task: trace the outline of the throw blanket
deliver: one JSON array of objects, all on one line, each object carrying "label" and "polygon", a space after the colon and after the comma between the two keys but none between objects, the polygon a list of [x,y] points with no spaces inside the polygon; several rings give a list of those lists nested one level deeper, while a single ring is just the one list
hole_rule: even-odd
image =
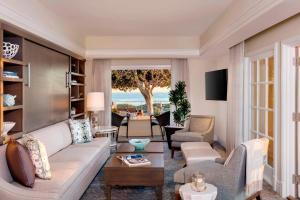
[{"label": "throw blanket", "polygon": [[247,152],[246,167],[246,196],[249,196],[257,192],[262,190],[263,183],[263,179],[264,167],[267,162],[267,155],[269,140],[265,138],[260,138],[262,139],[255,139],[248,141],[242,144],[246,147]]}]

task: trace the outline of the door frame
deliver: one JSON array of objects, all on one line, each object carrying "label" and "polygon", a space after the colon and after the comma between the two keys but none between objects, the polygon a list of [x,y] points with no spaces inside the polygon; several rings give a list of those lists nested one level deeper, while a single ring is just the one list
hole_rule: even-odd
[{"label": "door frame", "polygon": [[275,191],[279,191],[280,189],[278,182],[278,174],[279,158],[279,147],[278,143],[280,123],[279,124],[280,108],[280,94],[279,89],[280,73],[279,69],[280,65],[280,55],[279,53],[280,47],[279,43],[275,43],[274,45],[270,45],[256,51],[248,54],[244,61],[246,70],[245,71],[245,86],[244,102],[245,108],[244,106],[245,113],[244,117],[245,121],[245,130],[246,130],[244,138],[247,140],[251,139],[250,128],[251,130],[251,118],[250,114],[251,114],[250,108],[251,108],[250,102],[251,95],[250,82],[251,78],[250,73],[251,75],[251,61],[254,59],[263,58],[271,55],[274,56],[274,110],[273,108],[274,116],[274,134],[273,138],[274,142],[273,164],[273,168],[268,165],[267,164],[265,168],[264,179],[271,185]]}]

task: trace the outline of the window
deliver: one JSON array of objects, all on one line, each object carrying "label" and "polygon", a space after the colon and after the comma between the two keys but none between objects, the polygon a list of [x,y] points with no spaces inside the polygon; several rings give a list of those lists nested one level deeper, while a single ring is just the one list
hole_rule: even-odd
[{"label": "window", "polygon": [[274,120],[275,116],[274,107],[274,101],[275,97],[274,90],[274,56],[270,55],[262,58],[254,59],[251,60],[251,76],[250,81],[251,91],[250,118],[251,122],[250,127],[250,134],[251,138],[255,138],[266,137],[270,140],[269,144],[268,155],[268,165],[273,167],[274,163],[274,126]]}]

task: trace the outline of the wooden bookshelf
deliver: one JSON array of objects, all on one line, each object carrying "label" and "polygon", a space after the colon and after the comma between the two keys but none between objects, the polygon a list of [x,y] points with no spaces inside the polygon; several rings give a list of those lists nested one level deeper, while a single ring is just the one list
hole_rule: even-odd
[{"label": "wooden bookshelf", "polygon": [[[69,80],[69,89],[70,87],[69,94],[69,104],[70,106],[69,117],[74,119],[79,118],[84,118],[85,116],[85,60],[80,60],[73,57],[70,57],[70,61]],[[74,109],[75,107],[76,112],[75,114],[71,114],[72,107]]]},{"label": "wooden bookshelf", "polygon": [[[19,45],[19,49],[16,55],[11,59],[3,58],[3,46],[1,47],[0,70],[0,74],[2,75],[0,83],[0,90],[1,94],[5,94],[16,95],[15,101],[15,105],[11,106],[4,106],[4,99],[3,95],[1,95],[0,102],[0,125],[1,135],[3,132],[4,121],[5,122],[11,121],[16,123],[12,130],[8,133],[11,137],[16,138],[21,137],[23,130],[23,89],[24,91],[23,84],[23,68],[25,64],[23,61],[23,39],[22,37],[4,30],[1,30],[0,44],[3,44],[3,42],[8,42]],[[14,72],[19,78],[4,77],[4,71]]]}]

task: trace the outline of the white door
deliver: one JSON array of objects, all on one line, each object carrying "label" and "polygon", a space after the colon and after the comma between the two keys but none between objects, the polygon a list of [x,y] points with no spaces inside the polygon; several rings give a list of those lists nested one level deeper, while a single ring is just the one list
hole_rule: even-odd
[{"label": "white door", "polygon": [[249,117],[250,121],[249,128],[249,139],[264,137],[266,137],[270,140],[269,144],[268,155],[268,160],[267,165],[265,169],[265,178],[272,186],[274,181],[273,179],[274,167],[275,148],[274,146],[277,134],[275,134],[277,128],[275,124],[276,114],[276,110],[275,106],[276,98],[276,77],[275,73],[276,71],[274,61],[274,53],[275,52],[271,51],[255,57],[250,59],[250,82],[249,84],[251,96],[249,104]]}]

